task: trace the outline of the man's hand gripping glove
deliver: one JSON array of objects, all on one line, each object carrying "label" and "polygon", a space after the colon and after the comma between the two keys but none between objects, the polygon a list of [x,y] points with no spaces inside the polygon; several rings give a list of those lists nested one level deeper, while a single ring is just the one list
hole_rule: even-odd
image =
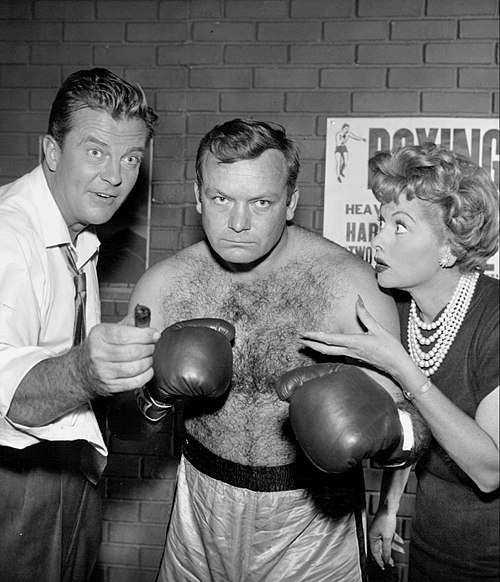
[{"label": "man's hand gripping glove", "polygon": [[280,399],[290,402],[289,414],[292,427],[301,446],[307,456],[315,466],[328,473],[343,473],[354,467],[364,459],[369,458],[385,466],[404,466],[409,460],[409,455],[413,445],[413,429],[409,414],[399,410],[390,394],[373,379],[358,367],[342,364],[318,364],[294,369],[280,377],[275,388]]},{"label": "man's hand gripping glove", "polygon": [[137,403],[143,415],[152,422],[157,422],[165,416],[174,404],[193,397],[203,396],[211,398],[215,398],[225,393],[229,386],[232,376],[232,350],[231,343],[234,339],[235,331],[231,324],[221,319],[203,318],[178,322],[163,330],[153,355],[153,363],[154,377],[146,386],[136,392]]}]

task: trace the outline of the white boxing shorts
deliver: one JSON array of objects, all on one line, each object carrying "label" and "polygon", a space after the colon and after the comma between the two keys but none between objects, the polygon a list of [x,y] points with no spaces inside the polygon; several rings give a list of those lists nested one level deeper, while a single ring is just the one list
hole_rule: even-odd
[{"label": "white boxing shorts", "polygon": [[[321,497],[311,496],[305,488],[292,488],[286,468],[252,468],[223,460],[206,449],[190,437],[179,465],[175,498],[169,525],[166,544],[157,582],[366,582],[365,519],[363,506],[347,509],[339,502],[339,511],[335,511],[335,494],[329,501],[330,510],[326,511]],[[364,488],[362,478],[347,477],[347,487],[352,490],[354,482],[359,490],[350,497],[364,500]],[[194,466],[193,461],[224,478],[224,482]],[[215,458],[215,463],[207,463],[206,456]],[[251,488],[239,486],[244,479]],[[334,476],[333,481],[342,480],[342,476]],[[275,479],[276,487],[269,482]],[[239,482],[237,487],[231,481]]]}]

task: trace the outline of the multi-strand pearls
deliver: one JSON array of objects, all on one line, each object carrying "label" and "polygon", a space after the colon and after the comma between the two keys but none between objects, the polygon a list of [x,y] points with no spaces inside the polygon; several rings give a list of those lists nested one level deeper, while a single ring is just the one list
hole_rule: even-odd
[{"label": "multi-strand pearls", "polygon": [[[440,366],[449,350],[463,322],[469,307],[479,275],[479,272],[462,274],[451,299],[441,315],[437,320],[430,323],[424,323],[418,315],[415,301],[411,300],[407,336],[410,355],[415,363],[421,368],[423,373],[428,377],[435,373]],[[429,331],[437,330],[425,338],[421,330]],[[432,346],[429,351],[424,351],[421,346]]]}]

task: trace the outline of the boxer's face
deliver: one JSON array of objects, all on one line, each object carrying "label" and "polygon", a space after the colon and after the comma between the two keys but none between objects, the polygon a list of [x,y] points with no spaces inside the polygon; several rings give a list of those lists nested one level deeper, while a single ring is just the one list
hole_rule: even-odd
[{"label": "boxer's face", "polygon": [[199,190],[196,186],[197,210],[202,216],[203,226],[207,237],[213,249],[225,262],[238,265],[255,263],[279,251],[286,222],[293,218],[298,199],[298,192],[294,193],[287,205],[287,171],[285,158],[282,153],[276,150],[268,150],[256,159],[239,161],[232,163],[219,163],[211,153],[205,158],[203,168],[203,184]]}]

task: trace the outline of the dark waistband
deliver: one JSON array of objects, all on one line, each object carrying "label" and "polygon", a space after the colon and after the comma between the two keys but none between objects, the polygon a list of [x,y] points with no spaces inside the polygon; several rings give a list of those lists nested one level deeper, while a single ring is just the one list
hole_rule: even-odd
[{"label": "dark waistband", "polygon": [[185,457],[196,469],[213,478],[233,486],[260,492],[272,492],[316,488],[320,486],[350,487],[353,479],[353,475],[332,475],[324,473],[312,465],[307,459],[300,457],[300,462],[279,466],[255,466],[243,465],[223,458],[210,451],[193,437],[187,434],[183,447],[183,453]]},{"label": "dark waistband", "polygon": [[21,449],[17,449],[5,446],[0,446],[0,466],[18,471],[25,471],[37,468],[56,469],[64,469],[79,472],[82,445],[82,441],[46,441]]}]

